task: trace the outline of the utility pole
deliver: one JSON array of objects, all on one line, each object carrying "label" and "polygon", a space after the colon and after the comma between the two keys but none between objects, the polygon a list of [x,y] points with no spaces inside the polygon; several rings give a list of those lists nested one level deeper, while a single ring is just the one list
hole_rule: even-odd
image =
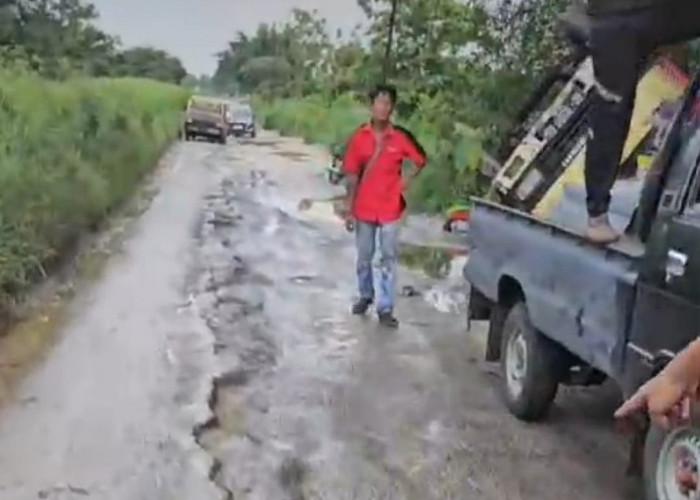
[{"label": "utility pole", "polygon": [[383,82],[386,83],[389,75],[389,71],[391,66],[391,54],[393,42],[394,30],[396,14],[397,4],[398,0],[392,0],[392,2],[389,20],[388,33],[386,47],[385,51],[383,72],[382,79]]}]

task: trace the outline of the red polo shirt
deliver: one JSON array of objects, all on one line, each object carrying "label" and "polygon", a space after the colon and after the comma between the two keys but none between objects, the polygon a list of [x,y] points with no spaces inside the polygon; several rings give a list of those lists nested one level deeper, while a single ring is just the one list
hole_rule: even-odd
[{"label": "red polo shirt", "polygon": [[409,160],[419,168],[425,167],[427,159],[426,153],[411,134],[406,130],[396,126],[389,127],[385,132],[384,145],[382,151],[372,167],[366,174],[361,175],[362,170],[372,157],[377,146],[377,137],[371,125],[367,124],[358,129],[349,141],[344,160],[344,171],[348,174],[360,176],[360,182],[353,207],[353,216],[359,221],[384,224],[394,222],[400,218],[405,208],[405,201],[403,197],[404,184],[402,177],[402,165],[405,160]]}]

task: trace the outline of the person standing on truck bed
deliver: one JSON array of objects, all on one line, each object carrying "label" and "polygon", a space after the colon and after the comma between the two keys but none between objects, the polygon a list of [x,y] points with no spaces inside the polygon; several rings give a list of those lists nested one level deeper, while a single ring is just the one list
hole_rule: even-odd
[{"label": "person standing on truck bed", "polygon": [[608,212],[612,189],[628,132],[634,105],[636,86],[646,61],[652,52],[662,46],[679,43],[700,36],[700,0],[587,0],[586,11],[588,18],[591,54],[597,83],[589,114],[590,133],[588,138],[585,171],[587,194],[588,225],[587,236],[593,243],[606,244],[617,240],[619,236],[609,223]]},{"label": "person standing on truck bed", "polygon": [[[427,162],[427,154],[409,131],[390,122],[397,99],[397,91],[393,86],[379,85],[370,93],[371,111],[371,121],[356,131],[348,143],[343,166],[347,178],[346,227],[356,232],[357,262],[356,268],[359,293],[359,298],[352,308],[353,315],[365,315],[375,299],[372,262],[378,237],[381,257],[380,268],[380,291],[377,310],[380,323],[389,327],[398,327],[398,321],[394,316],[395,286],[398,251],[400,220],[406,207],[404,194],[414,179]],[[414,165],[407,176],[402,175],[402,165],[407,159]]]}]

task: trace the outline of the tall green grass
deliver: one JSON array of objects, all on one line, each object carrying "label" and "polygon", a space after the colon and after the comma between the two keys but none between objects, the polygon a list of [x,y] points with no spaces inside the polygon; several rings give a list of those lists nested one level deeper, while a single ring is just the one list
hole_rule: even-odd
[{"label": "tall green grass", "polygon": [[365,108],[347,94],[329,103],[320,96],[310,96],[305,98],[268,100],[256,99],[252,101],[257,113],[262,120],[265,128],[276,130],[285,135],[291,135],[303,137],[307,141],[328,146],[347,140],[354,130],[358,128],[367,118],[367,113]]},{"label": "tall green grass", "polygon": [[[480,132],[450,119],[453,114],[440,101],[424,98],[417,110],[411,116],[397,117],[397,122],[410,130],[429,154],[429,165],[416,181],[409,194],[409,206],[413,211],[440,212],[455,203],[466,201],[471,195],[478,194],[482,188],[478,181],[478,174],[483,156],[482,139]],[[254,99],[253,104],[265,127],[276,130],[285,135],[299,136],[310,142],[330,146],[346,141],[357,127],[367,120],[369,111],[366,105],[349,95],[344,95],[330,102],[319,96],[290,99]]]},{"label": "tall green grass", "polygon": [[139,79],[90,79],[54,82],[14,69],[0,70],[0,305],[4,305],[42,275],[47,265],[54,261],[85,231],[95,227],[117,205],[130,195],[145,173],[154,166],[166,147],[177,134],[182,109],[188,96],[187,91],[178,87]]}]

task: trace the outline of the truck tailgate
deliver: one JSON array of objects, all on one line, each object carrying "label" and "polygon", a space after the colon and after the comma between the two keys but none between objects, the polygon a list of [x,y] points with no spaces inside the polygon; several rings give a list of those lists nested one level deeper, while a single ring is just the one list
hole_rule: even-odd
[{"label": "truck tailgate", "polygon": [[606,248],[592,246],[575,233],[534,218],[526,214],[483,200],[476,200],[471,216],[470,239],[470,258],[464,269],[465,276],[471,285],[492,301],[498,301],[508,287],[518,286],[524,296],[533,325],[585,361],[612,376],[623,354],[629,318],[634,302],[634,293],[637,276],[637,263],[643,252],[643,246],[628,241]]}]

